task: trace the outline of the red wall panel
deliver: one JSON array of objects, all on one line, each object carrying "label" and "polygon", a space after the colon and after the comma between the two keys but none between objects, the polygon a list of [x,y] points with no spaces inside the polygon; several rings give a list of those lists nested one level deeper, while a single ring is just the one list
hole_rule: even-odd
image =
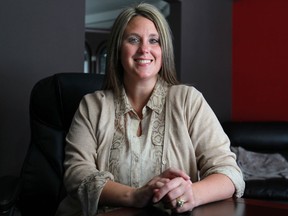
[{"label": "red wall panel", "polygon": [[232,51],[232,119],[240,121],[244,120],[249,121],[288,121],[288,0],[238,0],[233,2]]}]

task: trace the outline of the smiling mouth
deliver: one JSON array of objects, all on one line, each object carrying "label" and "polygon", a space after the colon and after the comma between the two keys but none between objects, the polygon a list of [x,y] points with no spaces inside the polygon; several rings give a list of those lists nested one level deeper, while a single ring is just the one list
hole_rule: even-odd
[{"label": "smiling mouth", "polygon": [[138,63],[145,64],[151,63],[153,61],[151,60],[134,60]]}]

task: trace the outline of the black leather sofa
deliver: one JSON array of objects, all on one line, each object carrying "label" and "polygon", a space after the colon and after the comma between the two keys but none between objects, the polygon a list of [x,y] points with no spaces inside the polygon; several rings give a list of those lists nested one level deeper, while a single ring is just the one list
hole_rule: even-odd
[{"label": "black leather sofa", "polygon": [[[224,130],[227,134],[230,139],[231,143],[231,147],[241,147],[250,152],[254,152],[260,154],[266,154],[270,155],[279,153],[284,158],[288,161],[288,122],[232,122],[226,122],[222,124]],[[288,179],[283,177],[275,177],[271,178],[268,172],[267,174],[267,178],[257,179],[253,179],[245,180],[246,186],[244,197],[249,198],[284,201],[288,201]],[[255,173],[258,171],[255,169]]]}]

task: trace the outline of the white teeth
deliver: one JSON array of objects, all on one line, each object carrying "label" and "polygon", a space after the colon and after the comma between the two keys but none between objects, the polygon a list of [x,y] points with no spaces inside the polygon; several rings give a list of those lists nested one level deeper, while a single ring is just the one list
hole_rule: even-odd
[{"label": "white teeth", "polygon": [[150,60],[137,60],[138,63],[144,63],[142,64],[150,63],[152,61]]}]

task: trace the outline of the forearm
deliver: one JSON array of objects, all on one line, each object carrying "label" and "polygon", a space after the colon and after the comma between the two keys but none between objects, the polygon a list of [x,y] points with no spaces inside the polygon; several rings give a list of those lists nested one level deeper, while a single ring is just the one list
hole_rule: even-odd
[{"label": "forearm", "polygon": [[115,206],[137,207],[141,208],[146,206],[152,203],[152,199],[154,194],[154,191],[159,189],[169,181],[166,177],[156,176],[147,183],[147,184],[139,188],[135,188],[128,186],[115,182],[108,180],[106,184],[105,184],[101,193],[99,203],[100,205]]},{"label": "forearm", "polygon": [[100,205],[113,206],[133,206],[134,203],[133,198],[133,193],[136,189],[129,186],[124,185],[110,180],[108,180],[103,189],[100,196],[99,203]]},{"label": "forearm", "polygon": [[193,196],[194,194],[195,207],[201,205],[211,202],[226,199],[232,197],[235,191],[235,189],[234,185],[230,179],[226,176],[222,174],[213,174],[209,176],[208,176],[204,179],[198,182],[196,182],[192,184]]}]

